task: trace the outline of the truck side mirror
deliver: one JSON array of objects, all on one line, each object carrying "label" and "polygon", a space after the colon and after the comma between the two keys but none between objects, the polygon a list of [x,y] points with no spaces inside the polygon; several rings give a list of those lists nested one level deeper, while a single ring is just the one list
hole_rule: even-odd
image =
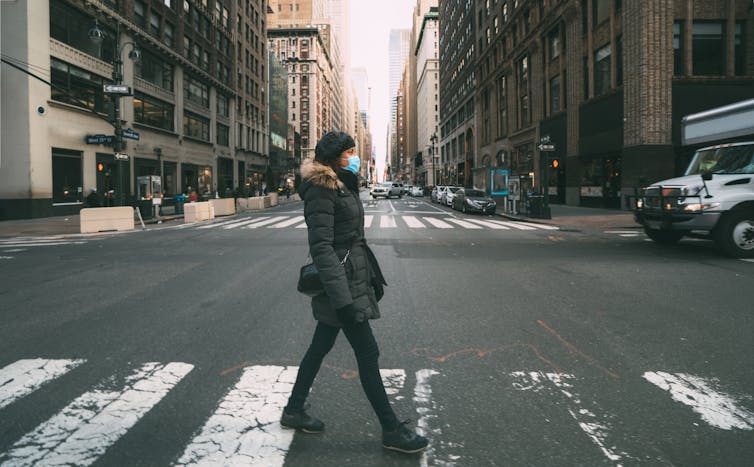
[{"label": "truck side mirror", "polygon": [[708,171],[703,171],[701,175],[703,180],[705,181],[709,181],[712,180],[713,176],[713,174],[712,172],[707,170]]}]

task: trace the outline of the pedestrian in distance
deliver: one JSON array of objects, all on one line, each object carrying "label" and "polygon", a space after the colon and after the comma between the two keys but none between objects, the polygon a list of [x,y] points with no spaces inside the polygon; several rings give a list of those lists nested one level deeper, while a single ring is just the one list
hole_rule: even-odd
[{"label": "pedestrian in distance", "polygon": [[293,389],[281,418],[282,426],[310,433],[324,432],[324,423],[307,413],[306,399],[325,356],[331,350],[340,331],[344,333],[356,356],[361,385],[382,427],[382,444],[384,448],[407,453],[420,452],[428,446],[428,440],[408,428],[406,423],[398,420],[387,397],[378,366],[379,349],[368,320],[380,318],[378,302],[383,296],[386,283],[375,256],[367,245],[364,234],[364,209],[359,197],[358,182],[359,158],[355,151],[355,143],[352,137],[342,132],[331,132],[324,135],[316,145],[314,161],[303,164],[301,168],[302,181],[299,192],[304,201],[304,211],[308,232],[309,251],[324,287],[324,293],[313,297],[311,303],[314,318],[317,322],[312,341],[301,362]]}]

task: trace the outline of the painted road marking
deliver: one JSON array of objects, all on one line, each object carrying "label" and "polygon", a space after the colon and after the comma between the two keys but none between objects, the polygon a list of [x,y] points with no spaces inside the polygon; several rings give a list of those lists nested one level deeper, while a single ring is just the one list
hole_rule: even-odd
[{"label": "painted road marking", "polygon": [[10,243],[6,243],[0,244],[0,247],[4,248],[23,247],[51,246],[68,245],[79,245],[86,244],[86,241],[56,241],[54,242],[28,242]]},{"label": "painted road marking", "polygon": [[192,440],[178,461],[177,465],[240,465],[283,466],[286,453],[293,439],[294,431],[284,429],[279,422],[282,410],[291,392],[298,368],[277,366],[253,366],[245,368],[240,380],[221,402],[218,408],[205,424],[198,435]]},{"label": "painted road marking", "polygon": [[482,229],[482,227],[478,225],[458,219],[446,218],[445,221],[451,222],[456,224],[464,228],[469,229]]},{"label": "painted road marking", "polygon": [[38,389],[45,384],[65,374],[85,362],[85,360],[79,359],[71,360],[26,359],[16,361],[0,370],[0,409]]},{"label": "painted road marking", "polygon": [[260,222],[255,223],[242,227],[245,229],[255,229],[267,225],[279,222],[284,220],[288,218],[288,216],[277,216],[265,220]]},{"label": "painted road marking", "polygon": [[435,227],[441,229],[451,229],[454,227],[453,226],[439,219],[434,218],[430,217],[423,217],[424,220],[431,224]]},{"label": "painted road marking", "polygon": [[[418,416],[417,425],[417,433],[432,440],[426,450],[421,454],[420,465],[424,467],[437,465],[447,467],[453,467],[460,456],[447,452],[448,447],[458,448],[464,445],[442,441],[442,429],[438,417],[438,407],[436,401],[432,399],[432,391],[430,383],[430,379],[440,373],[432,369],[423,369],[416,372],[416,381],[413,398]],[[445,448],[443,458],[438,458],[437,443]]]},{"label": "painted road marking", "polygon": [[689,406],[695,412],[700,415],[704,421],[712,426],[725,430],[739,429],[744,430],[754,430],[754,414],[741,406],[734,396],[716,390],[712,388],[719,383],[713,379],[705,379],[697,376],[681,373],[653,372],[645,372],[642,376],[648,381],[671,394],[673,400]]},{"label": "painted road marking", "polygon": [[754,258],[741,258],[741,261],[750,262],[754,263]]},{"label": "painted road marking", "polygon": [[197,229],[209,229],[236,223],[239,222],[239,219],[231,219],[233,220],[229,220],[220,222],[216,222],[204,225],[198,226]]},{"label": "painted road marking", "polygon": [[374,216],[372,215],[365,215],[364,218],[364,227],[367,228],[371,227],[373,220]]},{"label": "painted road marking", "polygon": [[403,216],[402,218],[410,228],[425,228],[426,226],[414,216]]},{"label": "painted road marking", "polygon": [[394,218],[391,216],[381,216],[380,221],[380,228],[395,228],[396,224]]},{"label": "painted road marking", "polygon": [[270,217],[266,216],[264,217],[260,217],[252,219],[240,221],[237,222],[229,225],[223,226],[223,229],[227,230],[232,229],[233,229],[244,226],[264,220],[268,219]]},{"label": "painted road marking", "polygon": [[519,222],[512,222],[493,220],[488,220],[490,222],[519,230],[536,230],[536,228]]},{"label": "painted road marking", "polygon": [[280,223],[274,224],[269,226],[269,228],[283,228],[288,227],[294,224],[301,223],[299,222],[304,221],[304,216],[297,216],[293,218]]},{"label": "painted road marking", "polygon": [[109,387],[113,384],[107,379],[95,389],[80,396],[60,412],[15,443],[10,450],[0,455],[0,463],[17,466],[36,465],[90,465],[135,424],[145,414],[156,404],[187,374],[192,370],[193,366],[185,363],[147,363],[125,379],[125,387],[115,390]]},{"label": "painted road marking", "polygon": [[559,230],[559,227],[545,224],[531,223],[527,222],[523,222],[517,221],[517,224],[531,227],[544,230]]},{"label": "painted road marking", "polygon": [[517,371],[510,374],[517,380],[513,384],[514,388],[521,391],[539,392],[544,391],[556,392],[566,397],[568,404],[568,411],[572,418],[576,421],[580,428],[610,461],[618,463],[625,460],[637,460],[624,452],[618,450],[611,438],[611,426],[610,422],[613,417],[609,414],[599,414],[599,408],[594,402],[587,408],[568,380],[574,380],[574,375],[558,373],[528,372]]},{"label": "painted road marking", "polygon": [[467,221],[475,223],[495,230],[508,230],[511,228],[501,225],[495,223],[482,220],[472,219],[466,219]]}]

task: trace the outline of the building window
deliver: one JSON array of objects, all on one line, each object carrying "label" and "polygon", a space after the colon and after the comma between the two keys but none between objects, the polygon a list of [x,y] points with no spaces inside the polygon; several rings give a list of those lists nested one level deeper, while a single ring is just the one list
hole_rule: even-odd
[{"label": "building window", "polygon": [[51,81],[53,85],[51,91],[51,96],[53,100],[92,110],[101,113],[109,113],[112,107],[111,99],[103,93],[103,84],[111,81],[104,78],[51,57]]},{"label": "building window", "polygon": [[[113,41],[103,40],[99,45],[94,43],[88,36],[88,27],[82,27],[82,25],[90,25],[95,22],[92,18],[58,0],[50,0],[50,34],[52,38],[64,43],[82,52],[108,62],[112,61],[114,54]],[[113,32],[109,29],[99,25],[109,36],[113,37]]]},{"label": "building window", "polygon": [[608,20],[610,16],[610,0],[593,0],[593,25],[595,28],[599,25],[604,21]]},{"label": "building window", "polygon": [[173,131],[174,129],[174,109],[173,105],[140,93],[136,92],[133,99],[134,109],[134,118],[136,122],[163,129]]},{"label": "building window", "polygon": [[141,47],[142,54],[141,59],[135,62],[134,67],[135,76],[170,91],[173,91],[173,66],[165,60],[158,57]]},{"label": "building window", "polygon": [[560,31],[558,27],[548,34],[548,51],[550,60],[554,60],[560,56],[560,43],[561,45],[560,36]]},{"label": "building window", "polygon": [[595,96],[597,96],[608,92],[611,86],[611,76],[610,71],[611,65],[610,61],[611,53],[610,45],[609,44],[595,52],[594,67],[594,90]]},{"label": "building window", "polygon": [[167,46],[171,47],[173,46],[174,34],[174,29],[173,25],[167,22],[164,25],[164,32],[163,41]]},{"label": "building window", "polygon": [[143,29],[146,29],[146,11],[145,4],[139,0],[134,0],[134,21],[136,25]]},{"label": "building window", "polygon": [[616,52],[615,56],[616,66],[616,86],[622,86],[623,82],[623,70],[622,51],[623,53],[622,35],[616,38]]},{"label": "building window", "polygon": [[209,92],[207,84],[202,83],[195,78],[189,75],[184,75],[184,95],[186,100],[193,102],[209,109]]},{"label": "building window", "polygon": [[550,99],[550,114],[558,113],[561,109],[560,102],[561,78],[559,75],[554,77],[550,81],[549,85]]},{"label": "building window", "polygon": [[734,51],[735,63],[735,75],[745,75],[745,58],[743,24],[742,22],[737,22],[735,25]]},{"label": "building window", "polygon": [[64,150],[52,148],[52,199],[53,203],[78,203],[82,202],[83,190],[82,157],[80,152]]},{"label": "building window", "polygon": [[725,75],[725,45],[722,22],[694,22],[692,29],[692,49],[693,75]]},{"label": "building window", "polygon": [[498,79],[497,86],[497,100],[498,114],[497,129],[498,137],[504,137],[507,133],[507,105],[506,76],[502,76]]},{"label": "building window", "polygon": [[150,18],[150,27],[149,31],[152,36],[157,38],[161,38],[161,17],[153,11],[151,11]]},{"label": "building window", "polygon": [[530,110],[528,94],[528,57],[524,56],[517,64],[518,76],[519,115],[519,127],[521,128],[529,126],[530,118]]},{"label": "building window", "polygon": [[675,21],[673,27],[674,67],[674,76],[681,76],[685,75],[685,70],[684,55],[683,51],[684,37],[683,30],[684,32],[683,22]]},{"label": "building window", "polygon": [[220,123],[216,123],[216,144],[223,146],[229,146],[229,127]]},{"label": "building window", "polygon": [[209,127],[209,119],[200,116],[184,110],[184,129],[183,127],[184,136],[198,139],[204,141],[210,142]]},{"label": "building window", "polygon": [[216,95],[217,106],[216,104],[217,110],[217,114],[224,117],[229,117],[230,107],[230,98],[218,92]]}]

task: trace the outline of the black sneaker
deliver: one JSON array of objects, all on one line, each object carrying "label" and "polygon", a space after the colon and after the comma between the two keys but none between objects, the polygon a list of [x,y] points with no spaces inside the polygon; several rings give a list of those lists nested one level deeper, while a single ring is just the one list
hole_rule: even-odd
[{"label": "black sneaker", "polygon": [[410,419],[400,423],[396,429],[392,431],[383,431],[382,438],[383,447],[387,449],[398,451],[404,453],[417,453],[423,451],[428,446],[429,440],[406,427]]},{"label": "black sneaker", "polygon": [[324,424],[322,421],[307,414],[305,409],[298,412],[289,412],[284,408],[280,422],[283,427],[299,430],[306,433],[320,433],[324,431]]}]

